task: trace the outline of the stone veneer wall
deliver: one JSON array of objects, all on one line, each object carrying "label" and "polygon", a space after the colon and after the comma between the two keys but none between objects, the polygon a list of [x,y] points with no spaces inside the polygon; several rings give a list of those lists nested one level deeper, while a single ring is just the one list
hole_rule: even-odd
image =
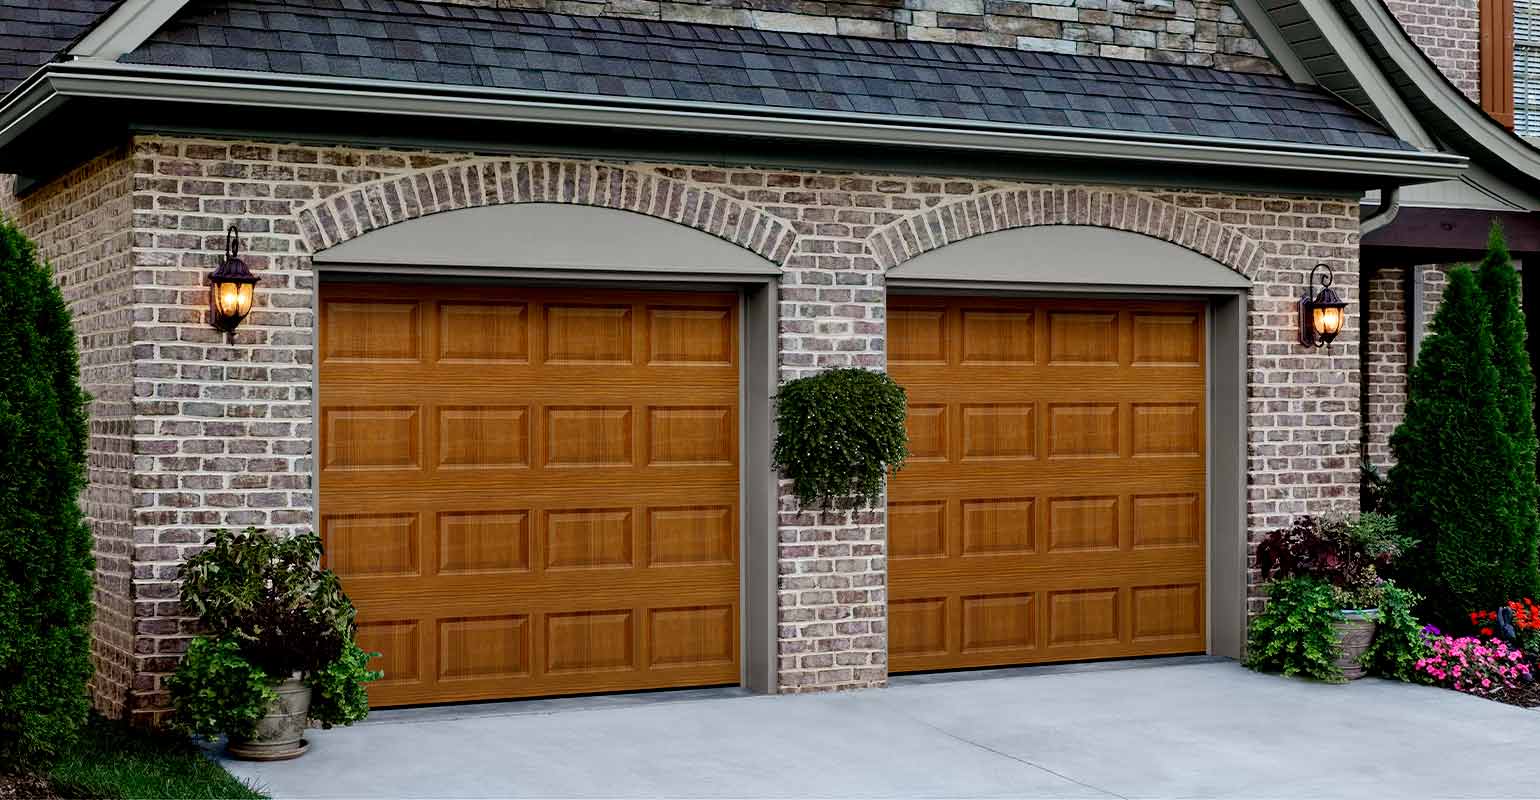
[{"label": "stone veneer wall", "polygon": [[558,13],[701,23],[781,31],[985,45],[1039,51],[1215,67],[1228,70],[1280,74],[1271,59],[1228,0],[893,0],[575,0],[437,0],[467,5],[543,10]]},{"label": "stone veneer wall", "polygon": [[[1147,233],[1201,251],[1249,275],[1255,283],[1248,311],[1248,532],[1250,540],[1306,511],[1356,508],[1359,424],[1358,339],[1350,333],[1328,351],[1305,351],[1295,343],[1295,298],[1311,265],[1330,262],[1342,287],[1357,286],[1357,202],[1336,199],[1031,184],[968,179],[522,158],[146,136],[135,138],[132,149],[134,494],[132,500],[135,609],[132,712],[153,717],[167,703],[162,682],[191,633],[175,602],[177,568],[214,527],[255,524],[290,532],[311,526],[311,361],[314,338],[309,251],[390,222],[446,208],[526,200],[593,203],[648,213],[708,231],[768,255],[786,269],[779,298],[781,377],[835,365],[884,366],[884,268],[913,255],[982,232],[1032,224],[1097,224]],[[783,489],[779,519],[779,679],[783,692],[878,686],[886,681],[885,513],[830,514],[801,511]],[[229,223],[244,230],[249,264],[263,276],[257,309],[228,346],[206,325],[203,277],[219,258]]]},{"label": "stone veneer wall", "polygon": [[112,151],[95,158],[22,199],[14,198],[14,176],[0,176],[0,214],[16,222],[36,242],[40,256],[49,262],[72,313],[79,346],[82,387],[91,394],[88,454],[88,486],[79,501],[94,534],[95,581],[92,659],[95,671],[92,682],[95,707],[108,716],[122,716],[133,692],[154,688],[154,675],[137,676],[136,663],[146,654],[139,647],[153,644],[138,637],[157,615],[154,607],[135,606],[134,581],[145,576],[136,565],[149,554],[135,546],[131,496],[137,479],[133,435],[130,329],[135,312],[132,295],[132,233],[129,198],[132,170],[126,152]]},{"label": "stone veneer wall", "polygon": [[1387,6],[1413,40],[1457,88],[1474,102],[1480,103],[1479,0],[1386,0]]}]

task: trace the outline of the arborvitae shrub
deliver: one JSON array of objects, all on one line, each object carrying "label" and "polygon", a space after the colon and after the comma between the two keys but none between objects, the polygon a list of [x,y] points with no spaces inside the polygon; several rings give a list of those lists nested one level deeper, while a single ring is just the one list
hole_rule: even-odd
[{"label": "arborvitae shrub", "polygon": [[1490,313],[1493,339],[1493,361],[1498,373],[1498,407],[1503,419],[1504,430],[1513,445],[1521,469],[1515,478],[1519,489],[1528,499],[1520,505],[1514,545],[1519,556],[1514,563],[1507,565],[1514,573],[1510,584],[1518,588],[1509,599],[1534,596],[1540,588],[1540,566],[1537,562],[1537,545],[1540,541],[1540,488],[1535,479],[1537,444],[1534,416],[1534,376],[1526,344],[1526,325],[1521,303],[1520,278],[1512,263],[1500,226],[1494,223],[1490,231],[1488,250],[1479,268],[1478,279]]},{"label": "arborvitae shrub", "polygon": [[90,675],[89,628],[91,613],[91,536],[76,499],[84,486],[87,436],[86,397],[78,386],[76,346],[69,313],[47,267],[38,262],[33,245],[10,223],[0,219],[0,572],[0,765],[45,759],[70,743],[89,710],[85,685]]},{"label": "arborvitae shrub", "polygon": [[1463,267],[1453,270],[1442,302],[1410,376],[1407,414],[1390,440],[1397,462],[1390,472],[1391,501],[1406,533],[1420,542],[1398,564],[1402,584],[1425,597],[1424,617],[1449,626],[1471,609],[1496,607],[1526,587],[1521,535],[1533,498],[1518,474],[1527,470],[1531,481],[1533,465],[1521,468],[1521,458],[1505,430],[1489,312],[1473,271]]}]

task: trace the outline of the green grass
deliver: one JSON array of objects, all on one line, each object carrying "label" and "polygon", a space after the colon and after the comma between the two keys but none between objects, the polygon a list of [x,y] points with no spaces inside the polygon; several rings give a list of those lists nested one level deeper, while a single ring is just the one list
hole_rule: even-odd
[{"label": "green grass", "polygon": [[133,800],[164,798],[182,800],[213,800],[217,799],[258,800],[265,796],[233,777],[185,738],[140,730],[93,716],[82,732],[79,741],[46,771],[46,777],[57,791],[67,797]]}]

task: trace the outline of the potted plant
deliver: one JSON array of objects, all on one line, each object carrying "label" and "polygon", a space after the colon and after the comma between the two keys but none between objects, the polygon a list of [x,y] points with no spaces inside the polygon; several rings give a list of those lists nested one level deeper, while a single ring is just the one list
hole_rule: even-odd
[{"label": "potted plant", "polygon": [[298,757],[308,748],[302,733],[312,718],[324,727],[350,724],[368,715],[366,682],[380,677],[366,668],[371,655],[354,643],[354,608],[333,573],[320,567],[321,541],[313,533],[280,538],[250,527],[243,532],[216,531],[210,547],[183,564],[180,602],[197,616],[205,632],[192,642],[176,673],[168,680],[176,725],[191,733],[211,738],[225,733],[229,754],[242,759],[277,760]]},{"label": "potted plant", "polygon": [[[1417,599],[1382,576],[1385,570],[1414,543],[1401,534],[1393,516],[1367,512],[1356,519],[1301,516],[1288,528],[1272,531],[1257,547],[1257,564],[1268,593],[1268,607],[1252,621],[1248,647],[1248,662],[1255,668],[1316,677],[1325,680],[1354,680],[1366,674],[1366,664],[1380,659],[1385,671],[1399,674],[1419,638],[1409,610]],[[1371,652],[1382,611],[1392,611],[1396,640],[1393,653]]]}]

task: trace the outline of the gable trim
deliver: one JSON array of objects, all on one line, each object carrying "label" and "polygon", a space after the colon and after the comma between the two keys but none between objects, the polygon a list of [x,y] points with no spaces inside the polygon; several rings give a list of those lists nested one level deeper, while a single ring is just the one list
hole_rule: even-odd
[{"label": "gable trim", "polygon": [[160,29],[187,4],[190,0],[124,0],[124,2],[102,19],[66,52],[71,57],[115,61],[123,55],[136,49]]}]

